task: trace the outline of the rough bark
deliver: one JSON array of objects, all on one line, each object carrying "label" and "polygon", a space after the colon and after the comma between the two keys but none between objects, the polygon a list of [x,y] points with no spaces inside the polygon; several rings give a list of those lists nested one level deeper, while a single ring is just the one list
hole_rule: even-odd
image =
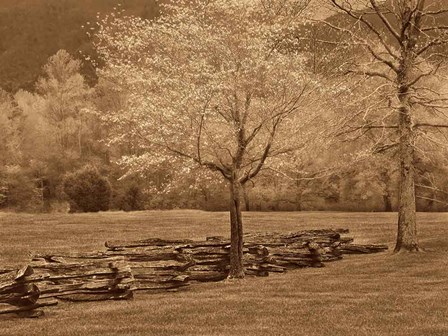
[{"label": "rough bark", "polygon": [[241,185],[237,179],[233,179],[229,181],[230,199],[230,213],[231,235],[230,260],[230,268],[228,278],[244,278],[243,255],[243,229],[241,207]]},{"label": "rough bark", "polygon": [[409,99],[408,74],[410,70],[409,63],[412,61],[405,51],[398,79],[399,84],[398,91],[398,97],[400,102],[399,115],[399,167],[399,184],[398,207],[399,205],[397,239],[395,249],[395,253],[401,250],[412,251],[419,251],[417,236],[416,213],[415,180],[415,152],[414,148],[415,136]]},{"label": "rough bark", "polygon": [[416,210],[415,186],[414,181],[415,175],[413,137],[411,126],[410,115],[405,107],[400,114],[400,141],[399,148],[400,164],[399,171],[400,175],[399,198],[398,231],[395,252],[402,250],[415,251],[419,250],[417,238]]},{"label": "rough bark", "polygon": [[402,250],[409,251],[419,251],[419,247],[417,239],[416,210],[415,181],[415,148],[414,146],[416,137],[412,117],[413,113],[410,100],[412,87],[411,74],[415,69],[416,51],[421,31],[421,25],[425,0],[419,0],[416,6],[415,16],[412,21],[412,16],[403,16],[402,21],[403,32],[401,42],[401,57],[397,75],[398,98],[400,103],[398,120],[399,134],[399,156],[400,164],[399,171],[400,177],[398,205],[399,206],[398,223],[397,240],[395,248],[395,253]]}]

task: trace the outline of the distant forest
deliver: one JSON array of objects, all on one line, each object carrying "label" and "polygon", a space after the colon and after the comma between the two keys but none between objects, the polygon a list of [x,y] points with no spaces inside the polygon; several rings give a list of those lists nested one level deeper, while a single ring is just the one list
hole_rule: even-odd
[{"label": "distant forest", "polygon": [[[143,18],[153,18],[158,12],[157,0],[128,0],[124,1],[114,0],[1,0],[0,5],[0,82],[3,89],[9,92],[15,92],[19,89],[34,90],[34,85],[37,79],[42,73],[42,68],[50,56],[54,55],[59,49],[65,49],[76,58],[80,58],[84,55],[95,55],[89,38],[81,27],[90,22],[93,26],[97,19],[97,15],[111,12],[120,2],[128,15],[137,15]],[[83,62],[82,73],[92,86],[96,79],[94,68]]]}]

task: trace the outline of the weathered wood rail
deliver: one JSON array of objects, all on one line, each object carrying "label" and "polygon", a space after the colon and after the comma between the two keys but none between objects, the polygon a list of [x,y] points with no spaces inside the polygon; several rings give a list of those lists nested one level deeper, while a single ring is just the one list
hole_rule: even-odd
[{"label": "weathered wood rail", "polygon": [[35,255],[32,261],[31,265],[37,274],[48,274],[39,284],[41,297],[46,298],[56,298],[64,300],[75,301],[118,300],[132,298],[133,283],[134,279],[131,270],[123,257],[109,257],[100,253],[94,254],[70,253],[72,254],[44,255]]},{"label": "weathered wood rail", "polygon": [[[271,272],[284,272],[288,269],[304,267],[323,267],[323,263],[342,259],[343,254],[368,253],[374,253],[387,250],[387,245],[352,245],[353,237],[343,236],[349,232],[345,229],[325,229],[321,230],[309,230],[290,233],[254,233],[246,234],[243,252],[246,275],[267,276]],[[126,259],[137,280],[138,274],[152,269],[153,274],[161,274],[173,276],[185,275],[189,278],[182,278],[182,286],[186,286],[190,282],[219,281],[226,278],[229,268],[229,255],[230,241],[224,237],[209,237],[204,241],[180,240],[166,240],[155,238],[136,241],[109,241],[105,243],[107,255],[122,256]],[[157,268],[142,269],[142,264],[151,262],[157,262]],[[143,282],[139,282],[136,288],[143,288]],[[156,285],[146,289],[160,289]]]},{"label": "weathered wood rail", "polygon": [[58,303],[55,299],[50,300],[46,300],[41,297],[41,292],[39,287],[35,284],[47,278],[48,274],[35,275],[32,267],[26,266],[17,271],[3,272],[0,276],[0,314],[4,314],[15,313],[23,317],[38,317],[43,315],[43,311],[37,308],[56,305]]},{"label": "weathered wood rail", "polygon": [[[0,314],[15,313],[21,316],[36,317],[44,314],[39,308],[58,304],[56,299],[72,301],[121,300],[133,298],[133,291],[142,290],[155,292],[164,291],[175,291],[187,287],[194,282],[220,281],[226,278],[229,270],[229,259],[230,241],[223,237],[214,236],[203,241],[183,240],[167,240],[155,238],[136,241],[109,241],[105,243],[107,249],[101,252],[79,253],[52,253],[34,255],[30,264],[18,271],[7,269],[0,270]],[[387,250],[387,245],[366,245],[352,244],[353,238],[343,235],[349,233],[346,229],[311,230],[288,233],[252,233],[244,235],[244,265],[247,276],[267,276],[272,272],[281,273],[291,269],[306,267],[323,267],[325,262],[337,261],[343,258],[343,254],[360,254],[381,252]]]}]

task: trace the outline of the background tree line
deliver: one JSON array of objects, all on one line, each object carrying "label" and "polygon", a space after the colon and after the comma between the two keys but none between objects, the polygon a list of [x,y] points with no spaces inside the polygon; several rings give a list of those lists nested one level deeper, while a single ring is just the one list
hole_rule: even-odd
[{"label": "background tree line", "polygon": [[[199,167],[185,167],[183,163],[175,161],[153,160],[149,165],[142,147],[131,142],[108,142],[115,128],[103,119],[105,115],[126,108],[129,93],[108,78],[96,75],[92,66],[98,59],[90,38],[97,30],[95,24],[97,11],[109,12],[113,9],[109,1],[43,1],[39,5],[25,1],[2,2],[0,16],[12,25],[2,25],[1,55],[2,59],[0,105],[1,163],[0,207],[22,211],[66,211],[70,206],[73,211],[82,211],[68,195],[67,181],[86,171],[97,172],[99,181],[103,176],[110,187],[107,208],[129,210],[160,208],[196,208],[210,210],[223,210],[228,208],[227,186],[214,173]],[[293,210],[393,211],[397,209],[398,174],[391,155],[382,152],[373,129],[356,128],[356,132],[343,133],[344,141],[335,141],[297,155],[285,153],[259,172],[258,177],[247,182],[242,191],[243,209],[264,211]],[[307,66],[329,90],[312,93],[329,105],[318,105],[319,109],[327,108],[335,121],[352,113],[356,114],[361,106],[375,114],[382,108],[380,104],[370,106],[372,101],[381,102],[381,91],[367,100],[362,98],[376,84],[371,82],[358,82],[358,87],[348,89],[348,84],[333,77],[332,70],[343,65],[346,53],[356,51],[355,56],[362,60],[362,51],[352,49],[338,49],[326,40],[336,40],[343,35],[321,24],[316,24],[290,32],[281,45],[284,51],[299,50],[307,54]],[[432,155],[420,155],[416,161],[418,193],[417,208],[422,211],[447,211],[448,196],[444,190],[447,184],[446,153],[429,146],[427,152]],[[127,14],[135,14],[144,18],[153,18],[160,10],[155,1],[135,1],[126,5]],[[362,148],[375,148],[379,155],[354,155]],[[132,174],[126,168],[129,164],[123,157],[134,157]],[[31,48],[36,57],[25,57],[24,48]],[[337,16],[332,20],[337,23],[344,22],[343,17]],[[360,138],[355,133],[360,130],[368,136]],[[26,13],[29,26],[20,20]],[[308,104],[307,109],[312,110],[317,105]],[[348,98],[358,104],[347,104]],[[12,30],[17,24],[22,28]],[[62,25],[71,28],[61,30]]]}]

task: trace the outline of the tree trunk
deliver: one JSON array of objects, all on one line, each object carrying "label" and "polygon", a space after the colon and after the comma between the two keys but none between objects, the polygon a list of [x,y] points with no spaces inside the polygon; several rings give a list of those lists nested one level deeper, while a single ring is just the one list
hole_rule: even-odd
[{"label": "tree trunk", "polygon": [[387,212],[391,212],[392,210],[392,206],[391,199],[389,193],[387,193],[383,195],[384,211]]},{"label": "tree trunk", "polygon": [[390,178],[387,170],[383,170],[380,174],[380,181],[384,184],[384,188],[382,196],[383,199],[384,209],[385,212],[391,212],[392,210],[392,206],[391,195],[390,186],[391,180]]},{"label": "tree trunk", "polygon": [[45,212],[51,212],[51,197],[52,199],[51,186],[49,180],[46,178],[42,177],[41,180],[41,185],[42,191],[41,189],[42,205],[42,211]]},{"label": "tree trunk", "polygon": [[82,115],[80,114],[79,118],[79,122],[78,139],[78,145],[79,157],[82,158],[82,125]]},{"label": "tree trunk", "polygon": [[244,196],[245,211],[251,211],[250,201],[249,194],[249,193],[246,186],[244,185],[242,186],[243,198]]},{"label": "tree trunk", "polygon": [[241,207],[241,185],[237,179],[233,179],[229,181],[230,201],[230,213],[231,235],[230,260],[230,268],[228,278],[244,278],[243,257],[243,231]]},{"label": "tree trunk", "polygon": [[431,199],[427,200],[427,208],[424,210],[430,212],[434,211],[434,200],[435,200],[437,196],[434,191],[435,190],[431,190],[429,198]]},{"label": "tree trunk", "polygon": [[299,180],[300,177],[298,173],[296,183],[296,193],[295,197],[296,211],[302,211],[302,189],[301,184]]},{"label": "tree trunk", "polygon": [[[399,170],[400,178],[398,204],[399,208],[397,242],[396,240],[395,253],[402,250],[409,251],[419,251],[417,237],[416,214],[415,181],[414,180],[415,176],[414,157],[414,139],[415,137],[412,122],[409,100],[408,86],[401,84],[399,90],[399,98],[401,106],[399,110],[399,155],[400,165]],[[406,83],[406,73],[405,72],[402,83]]]}]

